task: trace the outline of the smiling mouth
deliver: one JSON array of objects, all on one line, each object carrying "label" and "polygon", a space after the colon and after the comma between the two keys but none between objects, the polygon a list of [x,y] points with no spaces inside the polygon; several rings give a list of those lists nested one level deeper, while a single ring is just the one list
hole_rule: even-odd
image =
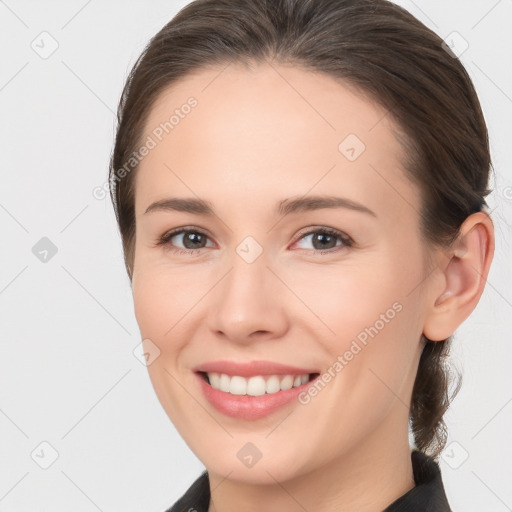
[{"label": "smiling mouth", "polygon": [[234,395],[262,396],[266,394],[274,394],[304,385],[309,383],[321,374],[315,373],[296,375],[289,374],[277,375],[257,375],[247,378],[240,376],[231,376],[226,374],[215,372],[198,372],[205,381],[213,388],[220,391]]}]

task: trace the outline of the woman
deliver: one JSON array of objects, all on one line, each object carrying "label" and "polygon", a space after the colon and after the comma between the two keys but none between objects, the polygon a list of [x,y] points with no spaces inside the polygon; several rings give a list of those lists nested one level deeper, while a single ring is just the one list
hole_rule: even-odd
[{"label": "woman", "polygon": [[128,78],[118,109],[119,121],[111,163],[111,194],[122,237],[126,267],[132,283],[135,313],[147,353],[150,378],[164,410],[206,470],[171,510],[224,511],[238,510],[393,511],[450,511],[437,461],[447,439],[443,416],[449,405],[450,374],[445,362],[452,334],[474,309],[483,291],[494,251],[493,225],[485,206],[490,160],[486,126],[474,88],[463,66],[441,39],[402,8],[383,0],[199,0],[189,4],[150,41]]}]

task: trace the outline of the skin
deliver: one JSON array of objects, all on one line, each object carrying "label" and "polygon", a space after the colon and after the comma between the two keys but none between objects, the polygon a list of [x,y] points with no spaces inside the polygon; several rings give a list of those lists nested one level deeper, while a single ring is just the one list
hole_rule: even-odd
[{"label": "skin", "polygon": [[[408,438],[408,407],[422,347],[422,332],[434,340],[446,339],[476,306],[484,285],[494,246],[491,220],[483,213],[473,215],[464,222],[459,240],[449,249],[431,247],[420,232],[420,191],[407,179],[402,162],[405,153],[395,137],[396,128],[384,109],[341,82],[302,69],[272,63],[245,68],[233,65],[201,70],[173,85],[159,97],[146,122],[144,139],[192,95],[199,103],[142,161],[136,175],[136,240],[132,287],[136,317],[143,339],[151,339],[161,353],[147,368],[161,404],[187,444],[209,471],[212,493],[209,512],[277,510],[286,511],[380,511],[414,486]],[[222,359],[237,361],[266,360],[326,371],[365,328],[371,326],[397,302],[402,310],[305,406],[295,401],[263,419],[249,421],[228,417],[216,411],[203,396],[192,368],[200,363]],[[375,215],[346,208],[306,211],[282,216],[273,212],[276,204],[286,198],[314,195],[338,195],[371,209]],[[209,217],[186,212],[160,211],[144,213],[151,203],[169,197],[203,198],[213,205],[216,215]],[[183,255],[171,250],[185,248],[183,235],[177,235],[164,246],[155,244],[164,233],[180,226],[205,232],[204,242]],[[351,248],[336,237],[322,255],[309,232],[326,226],[338,230],[354,239]],[[356,134],[367,148],[355,161],[349,161],[337,148],[348,134]],[[253,263],[247,263],[235,250],[250,235],[264,251]],[[251,469],[240,462],[236,453],[251,441],[263,455]]]}]

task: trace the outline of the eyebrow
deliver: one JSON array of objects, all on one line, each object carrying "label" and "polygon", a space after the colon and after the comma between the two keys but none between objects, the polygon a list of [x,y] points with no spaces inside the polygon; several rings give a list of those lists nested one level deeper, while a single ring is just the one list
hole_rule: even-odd
[{"label": "eyebrow", "polygon": [[[377,217],[375,213],[365,206],[349,199],[335,196],[318,195],[312,196],[285,199],[277,203],[275,210],[276,214],[283,216],[296,213],[321,209],[326,209],[343,208],[368,214],[374,217]],[[196,198],[167,198],[154,202],[147,207],[144,214],[157,211],[175,211],[207,216],[214,216],[215,214],[213,206],[210,202]]]}]

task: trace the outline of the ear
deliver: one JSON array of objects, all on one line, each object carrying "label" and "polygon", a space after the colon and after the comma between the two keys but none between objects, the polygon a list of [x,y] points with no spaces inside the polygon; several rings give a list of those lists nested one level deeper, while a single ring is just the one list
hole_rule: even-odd
[{"label": "ear", "polygon": [[442,277],[441,281],[442,285],[429,294],[429,307],[425,320],[423,333],[429,340],[440,341],[449,338],[465,319],[469,316],[476,306],[482,294],[486,282],[494,252],[494,229],[492,221],[486,212],[477,212],[467,217],[461,227],[459,235],[444,255],[444,261],[439,267]]}]

